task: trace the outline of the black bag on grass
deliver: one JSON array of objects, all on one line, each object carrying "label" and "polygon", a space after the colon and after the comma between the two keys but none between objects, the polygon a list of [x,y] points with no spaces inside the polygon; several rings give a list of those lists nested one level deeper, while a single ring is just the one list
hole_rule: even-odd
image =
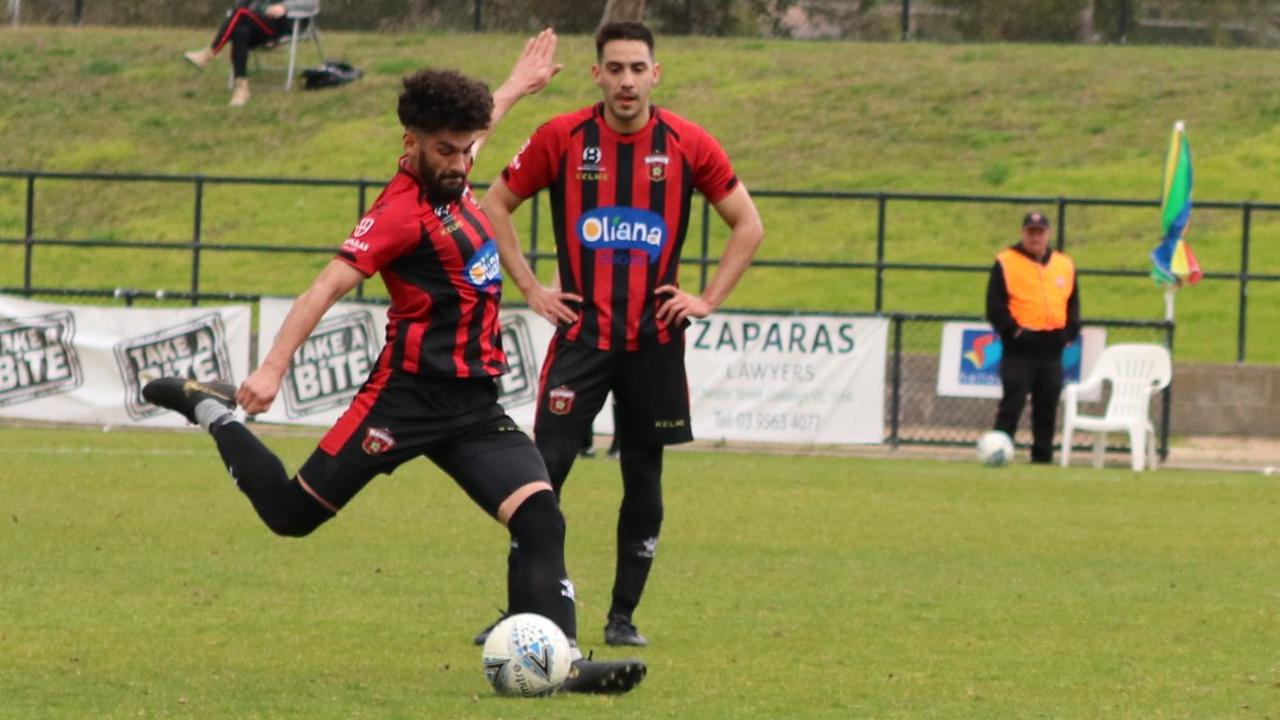
[{"label": "black bag on grass", "polygon": [[364,72],[344,62],[338,61],[328,61],[322,66],[307,69],[302,72],[302,76],[305,82],[304,89],[313,90],[342,85],[363,77]]}]

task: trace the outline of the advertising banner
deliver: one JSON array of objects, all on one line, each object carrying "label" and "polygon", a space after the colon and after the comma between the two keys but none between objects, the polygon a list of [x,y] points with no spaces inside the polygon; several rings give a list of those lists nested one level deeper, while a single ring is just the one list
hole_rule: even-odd
[{"label": "advertising banner", "polygon": [[169,375],[206,381],[222,378],[237,382],[249,372],[250,306],[148,309],[58,305],[0,296],[0,416],[65,422],[103,424],[134,423],[159,426],[185,426],[182,417],[143,402],[141,388],[150,380]]},{"label": "advertising banner", "polygon": [[[937,385],[937,394],[941,396],[998,399],[1003,395],[999,372],[1003,349],[1001,340],[988,323],[950,322],[943,325]],[[1064,349],[1062,357],[1064,383],[1079,382],[1082,377],[1086,377],[1106,344],[1106,329],[1099,327],[1085,327],[1078,338]],[[1086,401],[1099,401],[1102,393],[1098,390],[1081,397]]]},{"label": "advertising banner", "polygon": [[[323,317],[316,329],[295,354],[276,400],[268,411],[255,417],[260,421],[329,427],[341,416],[374,366],[385,341],[386,306],[357,303],[336,303]],[[503,344],[511,370],[499,379],[500,401],[511,417],[527,430],[532,431],[541,359],[546,353],[554,328],[529,309],[504,309],[501,314]],[[258,343],[258,363],[264,359],[293,301],[289,299],[263,298],[260,303]],[[599,432],[611,432],[611,427]]]},{"label": "advertising banner", "polygon": [[884,396],[888,319],[872,318],[719,313],[693,323],[686,333],[686,353],[695,437],[763,442],[837,444],[882,442],[884,435]]},{"label": "advertising banner", "polygon": [[[883,401],[888,320],[879,319],[722,313],[693,323],[686,332],[686,358],[695,437],[789,443],[877,443],[883,440]],[[257,418],[262,421],[328,426],[338,419],[373,366],[383,343],[385,309],[377,306],[339,302],[325,315],[313,336],[297,352],[275,405]],[[501,316],[503,343],[511,371],[500,378],[500,403],[524,430],[532,432],[542,365],[555,329],[528,309],[503,309]],[[259,328],[259,354],[261,360],[282,323],[292,301],[262,299]],[[612,434],[613,424],[608,401],[593,426],[597,433]]]},{"label": "advertising banner", "polygon": [[[384,343],[386,306],[358,303],[336,303],[323,317],[311,335],[295,353],[277,396],[269,410],[256,416],[258,421],[324,426],[330,426],[339,418],[368,376]],[[257,365],[261,365],[294,300],[264,297],[260,300],[257,354]]]}]

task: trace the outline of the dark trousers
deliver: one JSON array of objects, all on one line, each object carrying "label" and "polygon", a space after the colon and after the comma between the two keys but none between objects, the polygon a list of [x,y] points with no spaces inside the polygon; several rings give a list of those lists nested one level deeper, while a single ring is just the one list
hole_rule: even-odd
[{"label": "dark trousers", "polygon": [[292,22],[282,17],[273,19],[256,13],[243,6],[230,11],[210,45],[215,52],[220,51],[225,44],[231,43],[231,59],[235,78],[246,78],[248,54],[251,49],[273,42],[290,32]]},{"label": "dark trousers", "polygon": [[1031,456],[1032,462],[1048,463],[1052,461],[1057,407],[1063,384],[1060,353],[1047,354],[1008,354],[1002,358],[1000,372],[1003,390],[996,417],[995,428],[1013,438],[1028,394],[1032,400],[1031,414],[1033,437]]}]

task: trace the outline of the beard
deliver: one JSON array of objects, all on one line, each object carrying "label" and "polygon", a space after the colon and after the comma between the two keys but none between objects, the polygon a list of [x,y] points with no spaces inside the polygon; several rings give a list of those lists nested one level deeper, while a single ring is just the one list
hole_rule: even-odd
[{"label": "beard", "polygon": [[427,163],[426,153],[419,153],[418,164],[420,178],[430,200],[434,203],[451,202],[461,197],[466,187],[467,174],[463,172],[452,171],[438,172]]}]

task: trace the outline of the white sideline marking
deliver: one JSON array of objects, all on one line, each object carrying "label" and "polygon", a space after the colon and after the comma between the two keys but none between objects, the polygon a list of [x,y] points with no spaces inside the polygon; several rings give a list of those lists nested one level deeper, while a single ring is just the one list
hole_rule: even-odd
[{"label": "white sideline marking", "polygon": [[62,447],[60,448],[0,448],[0,454],[39,454],[62,455],[82,454],[133,455],[164,456],[184,456],[205,455],[210,454],[208,450],[201,451],[195,450],[172,450],[160,449],[138,450],[115,448],[71,447]]}]

